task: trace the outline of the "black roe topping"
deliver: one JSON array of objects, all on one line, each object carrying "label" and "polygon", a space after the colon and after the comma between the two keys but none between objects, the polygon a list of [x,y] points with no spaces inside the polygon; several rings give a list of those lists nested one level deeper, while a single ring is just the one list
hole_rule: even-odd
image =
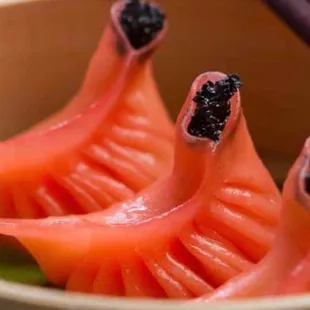
[{"label": "black roe topping", "polygon": [[306,192],[310,195],[310,173],[308,173],[305,177],[305,188]]},{"label": "black roe topping", "polygon": [[223,130],[231,113],[230,100],[232,97],[242,85],[239,76],[236,74],[231,74],[224,78],[214,83],[210,81],[206,82],[196,94],[193,100],[197,105],[193,116],[188,127],[188,133],[197,137],[206,137],[211,139],[214,141],[218,141]]},{"label": "black roe topping", "polygon": [[157,5],[141,1],[142,0],[128,0],[126,3],[124,8],[120,15],[120,23],[122,28],[131,44],[133,48],[138,49],[145,46],[153,40],[156,36],[159,31],[163,29],[164,26],[165,16],[161,10]]}]

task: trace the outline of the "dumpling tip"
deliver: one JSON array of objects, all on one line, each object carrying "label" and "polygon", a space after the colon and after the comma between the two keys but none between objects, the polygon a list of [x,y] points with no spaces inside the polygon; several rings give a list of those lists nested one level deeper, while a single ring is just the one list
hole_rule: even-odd
[{"label": "dumpling tip", "polygon": [[310,173],[306,174],[304,181],[305,183],[305,189],[306,193],[310,195]]},{"label": "dumpling tip", "polygon": [[193,116],[188,127],[188,133],[197,137],[204,137],[209,138],[214,141],[218,141],[226,125],[228,118],[231,113],[230,100],[237,91],[243,84],[237,74],[229,74],[224,78],[214,83],[211,81],[207,81],[196,94],[193,99],[193,100],[197,105]]},{"label": "dumpling tip", "polygon": [[145,46],[151,42],[156,36],[159,31],[163,29],[165,20],[165,15],[159,7],[155,4],[146,2],[139,0],[127,0],[125,6],[120,15],[120,24],[128,39],[133,48],[138,49]]}]

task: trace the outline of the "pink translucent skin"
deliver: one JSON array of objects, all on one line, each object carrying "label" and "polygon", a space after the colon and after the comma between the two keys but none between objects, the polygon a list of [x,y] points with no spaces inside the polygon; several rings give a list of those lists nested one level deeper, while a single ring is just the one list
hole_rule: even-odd
[{"label": "pink translucent skin", "polygon": [[[40,163],[50,167],[60,165],[66,155],[78,148],[91,137],[107,114],[117,109],[122,102],[120,98],[126,89],[126,82],[133,76],[140,71],[139,59],[155,47],[164,35],[164,31],[158,35],[156,39],[143,49],[135,50],[131,47],[120,27],[118,20],[119,13],[125,2],[121,1],[112,7],[111,12],[113,27],[107,27],[96,54],[91,63],[86,78],[80,91],[70,104],[65,109],[65,113],[59,113],[53,116],[51,120],[20,136],[0,144],[0,178],[5,180],[10,174],[17,173],[21,178],[29,173],[34,173],[37,167],[41,167]],[[147,81],[145,88],[151,88],[143,95],[147,98],[151,91],[150,98],[155,97],[158,101],[158,94],[153,87],[153,81]],[[125,49],[125,54],[121,56],[116,49],[119,41]],[[152,118],[156,119],[157,114],[165,113],[162,106]],[[102,96],[99,100],[96,92],[99,85]],[[172,129],[168,121],[162,129],[164,131],[166,125]],[[150,63],[146,63],[146,72],[148,72]],[[86,107],[86,111],[80,110],[81,107]],[[155,104],[151,101],[146,104]],[[32,150],[41,150],[36,153]],[[60,140],[67,143],[59,143]],[[143,69],[142,78],[145,72]]]},{"label": "pink translucent skin", "polygon": [[167,25],[149,45],[137,50],[131,47],[119,24],[118,17],[124,5],[124,1],[120,1],[112,7],[110,24],[106,28],[88,68],[83,84],[75,96],[64,109],[21,135],[0,143],[0,218],[38,218],[99,211],[117,202],[134,197],[136,193],[148,186],[171,169],[173,153],[173,126],[165,110],[153,78],[151,62],[151,55],[163,38]]},{"label": "pink translucent skin", "polygon": [[175,149],[173,169],[168,175],[132,199],[115,205],[104,211],[78,216],[53,217],[41,220],[0,220],[0,233],[16,237],[33,255],[49,279],[57,284],[65,285],[68,290],[100,294],[136,297],[192,298],[208,293],[231,278],[248,269],[268,250],[273,239],[273,229],[277,222],[279,207],[279,195],[269,175],[258,158],[247,130],[246,123],[241,110],[239,91],[231,100],[232,113],[219,142],[214,142],[206,138],[191,137],[187,132],[187,127],[195,108],[192,98],[205,82],[220,80],[226,76],[216,71],[200,75],[193,84],[186,101],[178,117],[175,134]]},{"label": "pink translucent skin", "polygon": [[258,264],[246,272],[232,279],[222,286],[210,294],[208,294],[196,301],[211,301],[272,295],[278,295],[309,292],[310,288],[310,279],[309,277],[310,267],[310,195],[305,190],[305,175],[310,172],[310,137],[305,143],[301,154],[293,166],[289,174],[285,183],[283,195],[283,207],[275,242],[267,256]]},{"label": "pink translucent skin", "polygon": [[[87,253],[92,257],[101,257],[103,252],[113,254],[120,254],[139,245],[144,248],[165,243],[179,231],[197,212],[198,205],[191,200],[195,193],[199,191],[200,185],[207,173],[209,179],[213,170],[212,166],[216,153],[217,145],[208,139],[195,138],[187,134],[186,126],[189,122],[194,109],[194,104],[191,99],[202,84],[207,80],[208,76],[204,75],[197,79],[179,116],[176,133],[175,152],[175,162],[173,172],[140,194],[133,200],[117,204],[106,210],[82,216],[68,216],[61,218],[49,218],[41,220],[1,220],[0,232],[17,237],[36,258],[49,276],[49,271],[60,266],[64,270],[64,260],[61,256],[52,260],[44,257],[50,257],[56,243],[65,246],[70,243],[73,248],[78,248],[81,254],[74,253],[76,261],[82,254]],[[158,230],[158,227],[166,226],[169,222],[169,230]],[[185,190],[180,191],[181,185]],[[67,248],[61,252],[68,252]],[[44,248],[38,247],[40,243]]]}]

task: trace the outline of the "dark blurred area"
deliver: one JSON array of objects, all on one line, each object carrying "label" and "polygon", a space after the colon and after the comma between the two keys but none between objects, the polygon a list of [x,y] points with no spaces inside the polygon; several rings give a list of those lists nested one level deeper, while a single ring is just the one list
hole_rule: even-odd
[{"label": "dark blurred area", "polygon": [[[279,183],[283,178],[292,162],[300,150],[305,139],[310,133],[310,94],[309,87],[310,55],[308,46],[260,0],[220,0],[216,1],[198,0],[185,1],[179,0],[158,0],[166,12],[169,19],[170,28],[164,44],[155,55],[155,73],[163,96],[172,116],[176,116],[184,100],[193,79],[200,73],[213,70],[239,74],[246,86],[242,89],[242,101],[252,136],[259,152]],[[104,26],[107,22],[108,12],[112,0],[53,0],[2,7],[0,11],[0,64],[1,138],[6,138],[27,127],[63,106],[78,87],[90,57],[95,48]]]}]

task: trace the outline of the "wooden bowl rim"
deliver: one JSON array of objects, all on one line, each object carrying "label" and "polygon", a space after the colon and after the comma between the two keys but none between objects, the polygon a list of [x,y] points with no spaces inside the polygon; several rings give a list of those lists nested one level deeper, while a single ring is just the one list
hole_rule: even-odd
[{"label": "wooden bowl rim", "polygon": [[193,310],[206,310],[206,304],[210,310],[285,310],[310,309],[310,295],[299,296],[255,299],[242,301],[224,302],[219,302],[215,305],[200,303],[202,304],[185,302],[179,301],[145,300],[118,298],[114,298],[74,293],[67,293],[63,291],[47,288],[34,287],[26,285],[13,283],[9,283],[5,281],[0,281],[0,301],[7,301],[24,305],[40,307],[47,310],[53,309],[97,310],[146,310],[188,310],[189,308]]},{"label": "wooden bowl rim", "polygon": [[[13,5],[23,5],[31,3],[40,2],[45,2],[48,0],[0,0],[0,8],[3,7],[5,7]],[[54,1],[56,0],[52,0]]]}]

